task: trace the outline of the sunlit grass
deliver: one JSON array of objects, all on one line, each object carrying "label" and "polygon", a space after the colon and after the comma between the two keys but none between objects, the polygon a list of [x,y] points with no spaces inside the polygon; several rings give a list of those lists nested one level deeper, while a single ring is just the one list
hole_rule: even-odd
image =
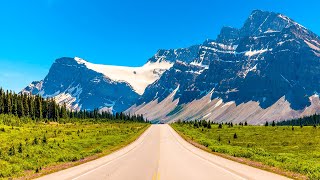
[{"label": "sunlit grass", "polygon": [[222,128],[218,128],[218,125],[212,125],[211,129],[201,127],[195,128],[192,124],[176,123],[171,126],[176,130],[184,135],[188,138],[205,146],[213,152],[224,153],[236,157],[243,157],[254,161],[261,162],[266,165],[272,166],[306,175],[312,179],[320,179],[320,128],[308,127],[304,127],[278,126],[274,127],[270,126],[236,126],[230,127],[224,124]]},{"label": "sunlit grass", "polygon": [[86,157],[99,153],[107,154],[111,151],[123,146],[129,143],[150,125],[145,123],[125,122],[114,122],[106,122],[94,124],[89,122],[68,124],[55,124],[33,123],[23,124],[19,126],[12,126],[0,125],[0,178],[15,176],[15,177],[24,175],[25,171],[40,172],[44,168],[49,166],[61,164],[68,162],[77,161]]}]

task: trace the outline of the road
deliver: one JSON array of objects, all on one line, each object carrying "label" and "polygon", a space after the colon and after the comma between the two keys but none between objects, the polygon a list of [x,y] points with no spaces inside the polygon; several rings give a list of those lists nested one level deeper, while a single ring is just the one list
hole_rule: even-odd
[{"label": "road", "polygon": [[288,178],[281,176],[245,165],[213,155],[197,148],[182,139],[170,126],[166,125],[153,125],[137,140],[128,146],[107,156],[78,166],[39,178],[45,180],[68,179],[79,180],[96,179],[119,180],[201,180],[224,179],[228,180],[235,179],[244,179],[275,180]]}]

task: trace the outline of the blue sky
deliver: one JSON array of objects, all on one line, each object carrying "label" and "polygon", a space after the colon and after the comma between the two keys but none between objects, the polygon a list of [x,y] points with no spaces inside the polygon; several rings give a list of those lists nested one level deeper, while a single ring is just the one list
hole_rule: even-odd
[{"label": "blue sky", "polygon": [[78,56],[94,63],[133,66],[140,66],[159,49],[184,47],[201,43],[207,38],[215,39],[222,26],[228,26],[241,27],[253,9],[259,9],[280,12],[290,17],[319,35],[320,31],[320,2],[316,0],[295,1],[289,0],[235,0],[221,1],[213,0],[199,0],[195,1],[187,0],[113,0],[20,0],[2,0],[0,9],[0,84],[3,88],[19,91],[33,80],[40,80],[44,78],[55,59],[64,56],[71,57]]}]

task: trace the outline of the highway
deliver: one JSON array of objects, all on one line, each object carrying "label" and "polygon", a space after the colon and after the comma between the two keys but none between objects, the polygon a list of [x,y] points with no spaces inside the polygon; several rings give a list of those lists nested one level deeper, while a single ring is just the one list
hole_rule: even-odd
[{"label": "highway", "polygon": [[80,180],[93,180],[97,179],[118,180],[204,180],[211,180],[215,179],[222,180],[237,179],[242,180],[246,179],[273,180],[288,179],[288,178],[265,171],[235,162],[209,153],[195,147],[184,140],[167,124],[161,125],[153,125],[139,138],[128,146],[107,156],[101,158],[87,163],[64,170],[39,178],[45,180],[67,179]]}]

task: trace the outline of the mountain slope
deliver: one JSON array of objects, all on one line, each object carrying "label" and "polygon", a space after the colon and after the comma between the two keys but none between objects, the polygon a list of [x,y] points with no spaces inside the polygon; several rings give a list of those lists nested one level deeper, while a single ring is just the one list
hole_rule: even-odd
[{"label": "mountain slope", "polygon": [[39,94],[46,98],[54,97],[58,103],[66,103],[68,107],[76,110],[87,109],[101,108],[117,112],[124,111],[129,107],[139,98],[139,94],[143,93],[145,87],[150,83],[158,79],[163,72],[171,66],[171,63],[165,61],[161,62],[148,63],[141,67],[126,67],[116,66],[96,65],[79,58],[61,58],[56,60],[50,69],[49,73],[44,80],[31,83],[31,84],[22,91],[24,93]]},{"label": "mountain slope", "polygon": [[[246,120],[253,123],[260,123],[265,121],[280,120],[300,116],[308,106],[315,108],[319,105],[311,104],[309,97],[319,92],[320,74],[319,37],[301,25],[281,14],[256,10],[249,17],[241,28],[223,27],[216,40],[208,40],[199,46],[197,55],[192,62],[184,62],[184,67],[180,68],[175,65],[158,80],[147,88],[143,96],[139,98],[137,105],[148,102],[153,99],[157,99],[161,104],[161,100],[166,99],[178,85],[179,89],[175,94],[173,100],[179,99],[175,111],[159,118],[164,121],[169,122],[176,120],[206,119],[216,121],[242,121]],[[217,112],[211,107],[216,105],[211,103],[213,99],[221,100],[223,108]],[[144,112],[145,116],[152,120],[160,117],[149,116],[153,110],[149,108],[148,112]],[[195,65],[203,69],[196,71],[185,70]],[[209,99],[199,104],[194,104],[195,101],[200,101],[209,96]],[[232,116],[245,111],[244,116]],[[196,72],[191,77],[189,72]],[[243,107],[252,110],[247,112]],[[130,108],[127,112],[134,113]],[[229,117],[227,112],[232,112]],[[137,112],[142,113],[138,108]],[[199,109],[200,105],[204,107]]]},{"label": "mountain slope", "polygon": [[258,10],[254,10],[241,28],[223,27],[215,40],[208,39],[201,44],[179,49],[160,50],[141,67],[124,67],[92,64],[79,58],[63,58],[55,62],[45,80],[33,83],[22,91],[47,97],[55,97],[58,102],[67,102],[73,109],[91,109],[95,107],[130,113],[143,114],[150,120],[169,122],[180,120],[204,119],[219,122],[229,121],[238,122],[247,121],[253,124],[259,124],[267,121],[289,119],[320,112],[319,96],[320,88],[320,37],[288,17],[282,14]]}]

